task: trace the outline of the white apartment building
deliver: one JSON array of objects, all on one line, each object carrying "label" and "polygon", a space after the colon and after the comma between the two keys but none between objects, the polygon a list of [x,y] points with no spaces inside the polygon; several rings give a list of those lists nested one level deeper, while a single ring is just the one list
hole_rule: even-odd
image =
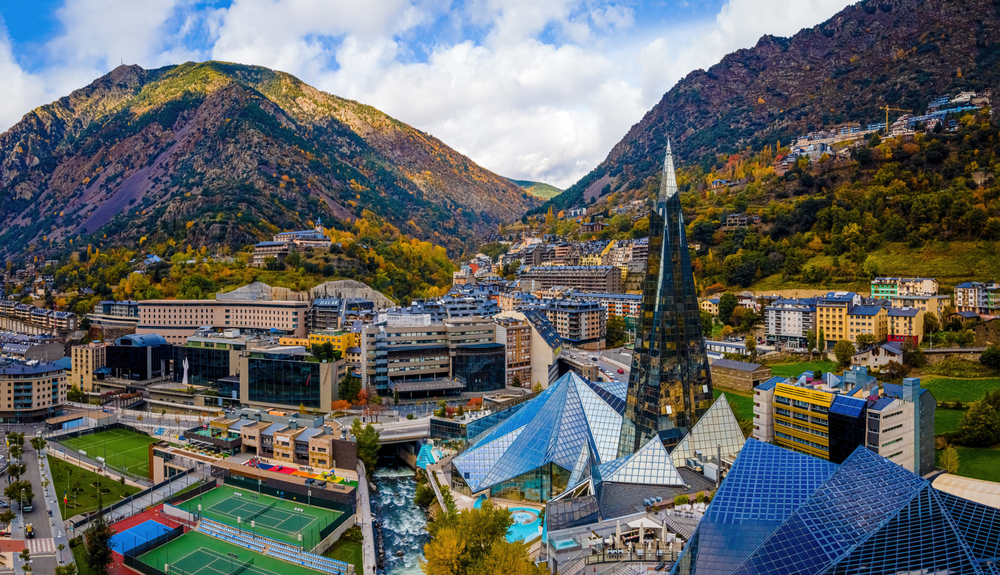
[{"label": "white apartment building", "polygon": [[769,345],[779,345],[792,348],[806,348],[806,336],[808,332],[816,328],[816,306],[815,299],[809,299],[780,299],[764,309],[764,321],[766,340]]}]

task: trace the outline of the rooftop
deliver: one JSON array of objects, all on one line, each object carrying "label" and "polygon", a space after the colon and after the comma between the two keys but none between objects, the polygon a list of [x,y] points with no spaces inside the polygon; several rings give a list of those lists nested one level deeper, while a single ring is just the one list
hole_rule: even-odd
[{"label": "rooftop", "polygon": [[712,363],[712,367],[719,367],[751,372],[763,366],[761,364],[725,359],[719,359]]}]

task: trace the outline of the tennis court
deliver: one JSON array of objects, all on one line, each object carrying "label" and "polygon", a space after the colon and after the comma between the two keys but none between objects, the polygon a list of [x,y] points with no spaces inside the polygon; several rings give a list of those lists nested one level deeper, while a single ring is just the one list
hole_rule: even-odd
[{"label": "tennis court", "polygon": [[[317,571],[266,556],[195,531],[191,531],[141,556],[138,560],[172,575],[317,575]],[[169,564],[169,571],[163,568],[165,564]]]},{"label": "tennis court", "polygon": [[110,543],[110,547],[115,551],[123,555],[148,541],[152,540],[171,531],[171,528],[156,521],[148,520],[140,524],[114,534]]},{"label": "tennis court", "polygon": [[75,450],[84,450],[89,458],[95,458],[104,457],[107,467],[145,478],[149,478],[149,458],[148,445],[155,443],[159,440],[146,435],[122,429],[114,429],[106,431],[93,433],[74,438],[63,439],[59,442]]},{"label": "tennis court", "polygon": [[302,542],[307,551],[320,542],[320,531],[340,516],[341,512],[324,508],[306,505],[305,500],[301,495],[295,495],[300,501],[281,499],[226,485],[212,490],[176,506],[197,515],[201,505],[201,515],[213,520],[295,545],[299,544],[298,535],[302,533]]}]

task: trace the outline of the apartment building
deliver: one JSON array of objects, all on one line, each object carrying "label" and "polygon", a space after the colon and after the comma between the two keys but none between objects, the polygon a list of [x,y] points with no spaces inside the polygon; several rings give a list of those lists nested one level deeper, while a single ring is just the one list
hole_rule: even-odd
[{"label": "apartment building", "polygon": [[914,308],[922,310],[925,313],[933,313],[938,319],[942,318],[945,307],[951,305],[951,295],[901,295],[891,297],[891,305],[895,308]]},{"label": "apartment building", "polygon": [[922,388],[918,378],[905,378],[902,385],[884,384],[881,396],[871,401],[868,408],[867,447],[871,450],[918,475],[926,475],[935,469],[935,444],[934,422],[936,401],[927,389]]},{"label": "apartment building", "polygon": [[293,249],[293,245],[289,242],[277,241],[264,241],[254,245],[254,249],[250,261],[250,265],[254,267],[264,267],[269,257],[279,263],[283,263]]},{"label": "apartment building", "polygon": [[67,386],[67,376],[63,367],[57,364],[34,361],[25,362],[3,361],[0,365],[0,423],[31,423],[43,421],[48,418],[60,415],[66,402]]},{"label": "apartment building", "polygon": [[916,308],[901,308],[893,307],[888,310],[888,333],[887,338],[889,342],[893,342],[904,343],[908,341],[915,345],[919,345],[923,339],[924,310]]},{"label": "apartment building", "polygon": [[939,287],[937,280],[930,278],[876,277],[871,282],[871,297],[877,299],[891,299],[897,296],[920,295],[937,295]]},{"label": "apartment building", "polygon": [[[558,360],[562,350],[563,341],[556,330],[543,311],[536,309],[525,309],[527,310],[505,312],[494,319],[501,321],[508,319],[526,323],[530,329],[530,347],[526,355],[527,359],[530,363],[530,374],[528,378],[521,377],[525,387],[530,387],[537,383],[544,388],[559,378]],[[523,349],[520,356],[515,356],[523,362],[525,357]],[[502,324],[498,324],[498,341],[502,341],[499,335]]]},{"label": "apartment building", "polygon": [[599,293],[573,292],[570,297],[577,298],[581,298],[596,301],[606,310],[607,314],[612,314],[617,316],[638,319],[641,310],[642,300],[642,294],[620,293]]},{"label": "apartment building", "polygon": [[778,299],[764,309],[764,322],[765,336],[767,344],[796,349],[807,348],[807,332],[817,330],[817,310],[816,299],[811,298],[803,299]]},{"label": "apartment building", "polygon": [[965,282],[955,286],[955,307],[957,312],[972,312],[983,316],[992,317],[997,315],[997,311],[1000,310],[1000,284],[993,282],[986,283],[980,282]]},{"label": "apartment building", "polygon": [[850,323],[848,316],[851,307],[860,305],[861,299],[859,295],[853,292],[830,292],[823,296],[816,299],[816,328],[817,332],[822,329],[828,349],[832,349],[837,341],[845,339],[850,340]]},{"label": "apartment building", "polygon": [[519,278],[522,291],[532,292],[557,286],[562,286],[585,292],[614,293],[621,293],[623,289],[621,270],[614,266],[536,266],[528,268],[520,273]]},{"label": "apartment building", "polygon": [[55,311],[36,307],[29,304],[21,304],[11,300],[0,300],[0,316],[17,320],[34,327],[59,332],[78,330],[78,317],[72,312]]},{"label": "apartment building", "polygon": [[[857,341],[857,336],[863,334],[873,335],[876,342],[885,340],[888,335],[888,311],[886,307],[880,306],[867,306],[857,305],[849,308],[846,316],[847,326],[845,339],[853,343]],[[827,341],[830,342],[830,335],[826,335]]]},{"label": "apartment building", "polygon": [[110,343],[102,342],[94,342],[84,345],[73,346],[70,351],[71,363],[71,369],[68,383],[69,387],[76,386],[81,390],[87,392],[93,391],[94,387],[95,371],[106,366],[107,359],[106,350]]},{"label": "apartment building", "polygon": [[532,381],[531,348],[532,329],[527,320],[510,317],[497,317],[493,319],[497,325],[497,341],[505,344],[506,362],[506,386],[530,386]]},{"label": "apartment building", "polygon": [[578,299],[568,299],[556,300],[540,308],[552,324],[563,341],[581,349],[603,349],[605,344],[607,311],[597,301]]},{"label": "apartment building", "polygon": [[92,312],[86,315],[92,325],[109,328],[135,328],[139,320],[138,301],[126,300],[124,301],[102,301],[95,305]]},{"label": "apartment building", "polygon": [[182,344],[200,328],[206,326],[225,329],[239,329],[262,333],[278,330],[279,335],[290,335],[296,337],[307,337],[306,317],[309,307],[308,301],[236,301],[214,300],[146,300],[139,303],[139,323],[136,329],[137,334],[160,334],[170,343]]}]

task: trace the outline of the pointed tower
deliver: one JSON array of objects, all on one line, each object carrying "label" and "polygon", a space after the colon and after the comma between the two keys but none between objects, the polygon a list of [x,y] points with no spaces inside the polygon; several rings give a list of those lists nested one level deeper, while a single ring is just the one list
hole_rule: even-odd
[{"label": "pointed tower", "polygon": [[694,283],[670,146],[668,140],[660,191],[655,211],[649,215],[649,256],[643,288],[641,323],[634,349],[625,410],[619,445],[619,457],[632,453],[658,435],[669,449],[675,446],[711,405],[713,397],[706,351],[700,325],[700,310]]}]

